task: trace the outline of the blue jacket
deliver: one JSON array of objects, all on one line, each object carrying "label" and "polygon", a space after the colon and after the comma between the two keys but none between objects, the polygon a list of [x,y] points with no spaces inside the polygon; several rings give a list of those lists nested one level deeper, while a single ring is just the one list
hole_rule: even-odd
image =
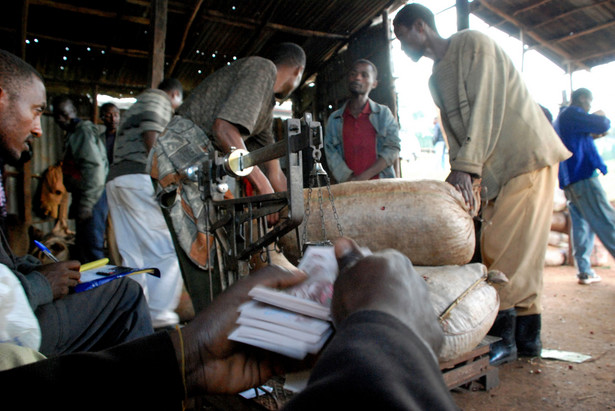
[{"label": "blue jacket", "polygon": [[[376,131],[377,135],[376,139],[377,143],[376,151],[379,157],[385,159],[388,166],[379,174],[379,178],[394,178],[395,174],[393,166],[394,162],[398,159],[400,149],[399,128],[397,123],[393,115],[387,106],[376,103],[369,98],[371,112],[369,119]],[[348,180],[353,171],[347,165],[344,159],[343,136],[343,114],[347,105],[347,101],[342,107],[331,114],[326,124],[324,144],[326,158],[328,167],[336,181],[340,183]]]},{"label": "blue jacket", "polygon": [[607,168],[597,149],[591,134],[602,134],[610,128],[610,120],[603,116],[587,113],[579,106],[569,106],[562,110],[553,124],[556,131],[569,151],[573,153],[571,157],[560,163],[559,172],[559,179],[560,189],[579,181],[590,178],[594,176],[596,168],[604,174],[608,173]]}]

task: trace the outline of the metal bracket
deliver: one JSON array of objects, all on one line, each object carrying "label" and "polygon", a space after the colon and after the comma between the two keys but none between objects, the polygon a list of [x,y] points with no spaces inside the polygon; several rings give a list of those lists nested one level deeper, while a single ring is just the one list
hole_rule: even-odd
[{"label": "metal bracket", "polygon": [[[226,156],[221,156],[215,151],[213,159],[207,158],[199,169],[199,187],[203,201],[207,202],[210,212],[209,230],[215,237],[217,246],[221,248],[219,254],[223,260],[224,274],[229,276],[229,282],[249,273],[248,261],[252,255],[261,250],[300,225],[304,215],[303,177],[301,151],[308,148],[321,149],[323,142],[320,122],[313,122],[311,114],[307,114],[301,119],[288,119],[284,121],[284,138],[274,144],[249,152],[235,150]],[[280,157],[286,158],[287,191],[270,194],[230,199],[224,199],[225,178],[247,175],[250,168]],[[280,222],[267,231],[266,216],[281,212]]]}]

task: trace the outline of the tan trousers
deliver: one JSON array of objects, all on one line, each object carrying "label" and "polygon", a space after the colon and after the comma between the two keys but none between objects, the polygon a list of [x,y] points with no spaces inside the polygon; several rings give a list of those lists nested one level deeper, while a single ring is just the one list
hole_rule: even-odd
[{"label": "tan trousers", "polygon": [[543,269],[553,211],[553,200],[558,168],[558,164],[514,177],[502,187],[495,201],[489,202],[483,209],[483,222],[481,234],[481,248],[483,263],[490,269],[496,269],[504,273],[509,278],[509,283],[498,289],[500,298],[500,310],[516,307],[518,315],[529,315],[542,313],[541,299],[543,284]]}]

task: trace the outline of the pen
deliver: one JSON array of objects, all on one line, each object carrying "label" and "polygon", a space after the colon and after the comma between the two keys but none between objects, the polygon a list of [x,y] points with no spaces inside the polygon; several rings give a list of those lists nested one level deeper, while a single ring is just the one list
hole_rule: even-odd
[{"label": "pen", "polygon": [[45,245],[40,242],[36,240],[34,240],[35,245],[50,259],[54,262],[59,262],[59,261],[51,252]]},{"label": "pen", "polygon": [[84,264],[82,264],[80,268],[80,272],[82,272],[93,269],[101,267],[105,265],[109,262],[109,258],[105,258],[98,260]]}]

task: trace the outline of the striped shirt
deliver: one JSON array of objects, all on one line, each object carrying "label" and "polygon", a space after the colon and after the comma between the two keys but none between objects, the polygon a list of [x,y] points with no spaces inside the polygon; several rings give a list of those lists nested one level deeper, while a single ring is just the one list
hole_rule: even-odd
[{"label": "striped shirt", "polygon": [[173,113],[171,101],[166,92],[158,89],[148,89],[138,96],[136,103],[131,106],[125,114],[118,130],[113,149],[113,163],[110,168],[108,182],[116,177],[131,174],[147,174],[146,170],[148,153],[142,134],[149,131],[162,132],[172,117]]}]

